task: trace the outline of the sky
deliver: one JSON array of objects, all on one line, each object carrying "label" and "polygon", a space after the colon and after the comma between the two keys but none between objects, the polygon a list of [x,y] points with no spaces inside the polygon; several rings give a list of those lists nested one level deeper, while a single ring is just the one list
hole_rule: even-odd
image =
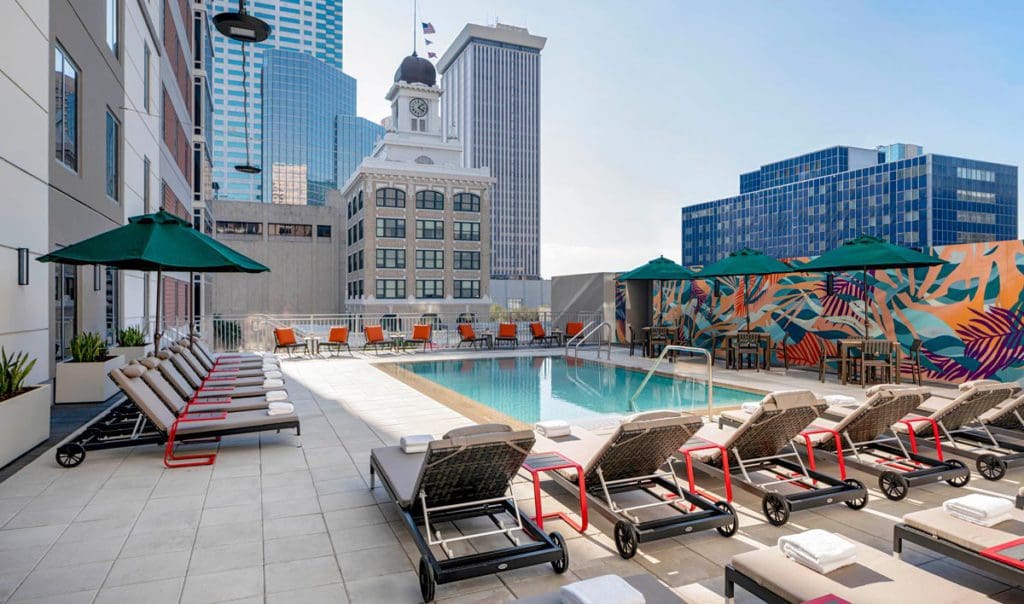
[{"label": "sky", "polygon": [[[982,3],[837,1],[707,2],[524,0],[419,0],[419,20],[432,22],[438,34],[430,36],[440,56],[466,23],[519,25],[548,39],[542,54],[541,138],[542,276],[629,269],[659,255],[680,259],[680,207],[738,194],[738,175],[777,160],[836,145],[870,147],[897,142],[923,144],[925,151],[1018,165],[1024,164],[1024,41],[1024,1]],[[344,0],[344,69],[358,80],[358,113],[376,121],[390,112],[384,97],[399,61],[412,50],[412,0]]]}]

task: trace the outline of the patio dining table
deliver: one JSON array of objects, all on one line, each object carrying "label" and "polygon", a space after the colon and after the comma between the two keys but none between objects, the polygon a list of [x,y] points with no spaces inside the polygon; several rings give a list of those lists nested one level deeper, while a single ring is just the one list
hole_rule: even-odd
[{"label": "patio dining table", "polygon": [[[851,360],[854,358],[851,354],[852,351],[863,350],[866,340],[865,338],[844,338],[836,341],[837,355],[840,359],[839,364],[839,375],[841,383],[845,385],[849,380],[848,368]],[[885,340],[892,346],[895,353],[895,363],[893,380],[896,384],[900,384],[901,364],[900,344],[896,341],[890,340]]]},{"label": "patio dining table", "polygon": [[756,339],[758,348],[762,349],[761,355],[760,367],[766,370],[770,370],[771,362],[772,340],[771,335],[765,332],[745,331],[737,331],[724,334],[724,343],[727,353],[735,347],[737,338],[741,335],[750,336]]},{"label": "patio dining table", "polygon": [[654,344],[653,338],[656,337],[663,332],[665,340],[669,346],[678,342],[678,331],[675,327],[661,326],[647,326],[640,329],[644,335],[644,345],[643,343],[644,356],[648,357],[652,357],[656,356],[653,348]]}]

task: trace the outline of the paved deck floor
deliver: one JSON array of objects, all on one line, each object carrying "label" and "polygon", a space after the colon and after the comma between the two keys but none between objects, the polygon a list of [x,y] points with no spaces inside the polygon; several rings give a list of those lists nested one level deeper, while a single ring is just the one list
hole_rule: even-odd
[{"label": "paved deck floor", "polygon": [[[395,443],[403,433],[440,433],[471,421],[369,365],[389,357],[296,359],[284,362],[289,390],[302,419],[302,439],[286,434],[226,437],[214,467],[167,470],[162,467],[160,449],[150,446],[91,452],[80,468],[58,468],[50,453],[39,458],[0,485],[0,602],[363,602],[420,602],[415,566],[419,556],[382,489],[368,490],[367,461],[371,447]],[[558,521],[546,523],[546,530],[560,530],[569,540],[571,569],[558,577],[545,565],[438,587],[437,599],[454,602],[499,602],[556,589],[561,583],[608,573],[625,575],[651,572],[691,602],[721,601],[722,565],[733,554],[774,544],[780,535],[814,526],[836,531],[885,551],[891,551],[891,526],[903,514],[969,491],[1013,494],[1024,474],[1018,472],[995,484],[975,476],[968,488],[957,490],[941,485],[913,490],[906,500],[896,503],[885,500],[874,487],[868,508],[858,513],[839,505],[796,513],[787,527],[775,528],[763,523],[756,496],[738,494],[741,530],[733,539],[723,539],[713,532],[646,544],[634,560],[620,560],[610,539],[610,525],[594,514],[589,532],[580,536]],[[905,559],[1006,602],[1024,601],[1024,592],[912,546]],[[762,373],[718,371],[717,380],[766,389],[808,387],[820,393],[861,393],[861,388],[819,384],[813,374],[795,371]],[[559,487],[547,483],[545,510],[574,503]],[[649,362],[615,351],[615,360],[642,366]],[[678,364],[675,371],[700,375],[700,365]],[[870,476],[860,476],[872,488],[876,483]],[[516,488],[530,492],[523,481]],[[719,484],[709,477],[703,484]]]}]

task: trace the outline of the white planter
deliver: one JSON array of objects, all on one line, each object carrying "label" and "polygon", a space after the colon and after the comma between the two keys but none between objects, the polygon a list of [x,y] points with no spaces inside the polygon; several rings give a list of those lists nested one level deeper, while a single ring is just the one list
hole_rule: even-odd
[{"label": "white planter", "polygon": [[83,363],[67,362],[57,363],[55,380],[56,386],[55,404],[67,403],[98,402],[105,401],[118,392],[118,388],[108,376],[113,369],[122,367],[126,364],[123,356],[110,356],[105,361]]},{"label": "white planter", "polygon": [[0,402],[0,467],[4,466],[47,439],[50,432],[51,391],[49,384],[31,387],[28,391]]},{"label": "white planter", "polygon": [[136,360],[144,359],[148,353],[152,352],[153,348],[152,344],[144,344],[146,345],[128,347],[116,346],[108,349],[108,354],[112,356],[123,356],[126,364]]}]

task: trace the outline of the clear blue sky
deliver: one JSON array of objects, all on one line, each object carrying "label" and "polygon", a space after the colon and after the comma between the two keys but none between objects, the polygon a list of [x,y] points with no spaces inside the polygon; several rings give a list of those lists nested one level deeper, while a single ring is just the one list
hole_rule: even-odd
[{"label": "clear blue sky", "polygon": [[[926,151],[1024,165],[1024,2],[632,2],[545,0],[420,0],[420,21],[431,21],[437,30],[432,48],[442,52],[466,22],[519,24],[549,39],[542,56],[542,266],[543,275],[626,269],[661,254],[678,259],[680,246],[679,207],[738,193],[738,174],[772,161],[837,144],[872,147],[893,142],[920,143]],[[359,113],[375,121],[389,112],[383,97],[399,60],[411,50],[412,3],[408,0],[345,0],[345,70],[359,80]]]}]

